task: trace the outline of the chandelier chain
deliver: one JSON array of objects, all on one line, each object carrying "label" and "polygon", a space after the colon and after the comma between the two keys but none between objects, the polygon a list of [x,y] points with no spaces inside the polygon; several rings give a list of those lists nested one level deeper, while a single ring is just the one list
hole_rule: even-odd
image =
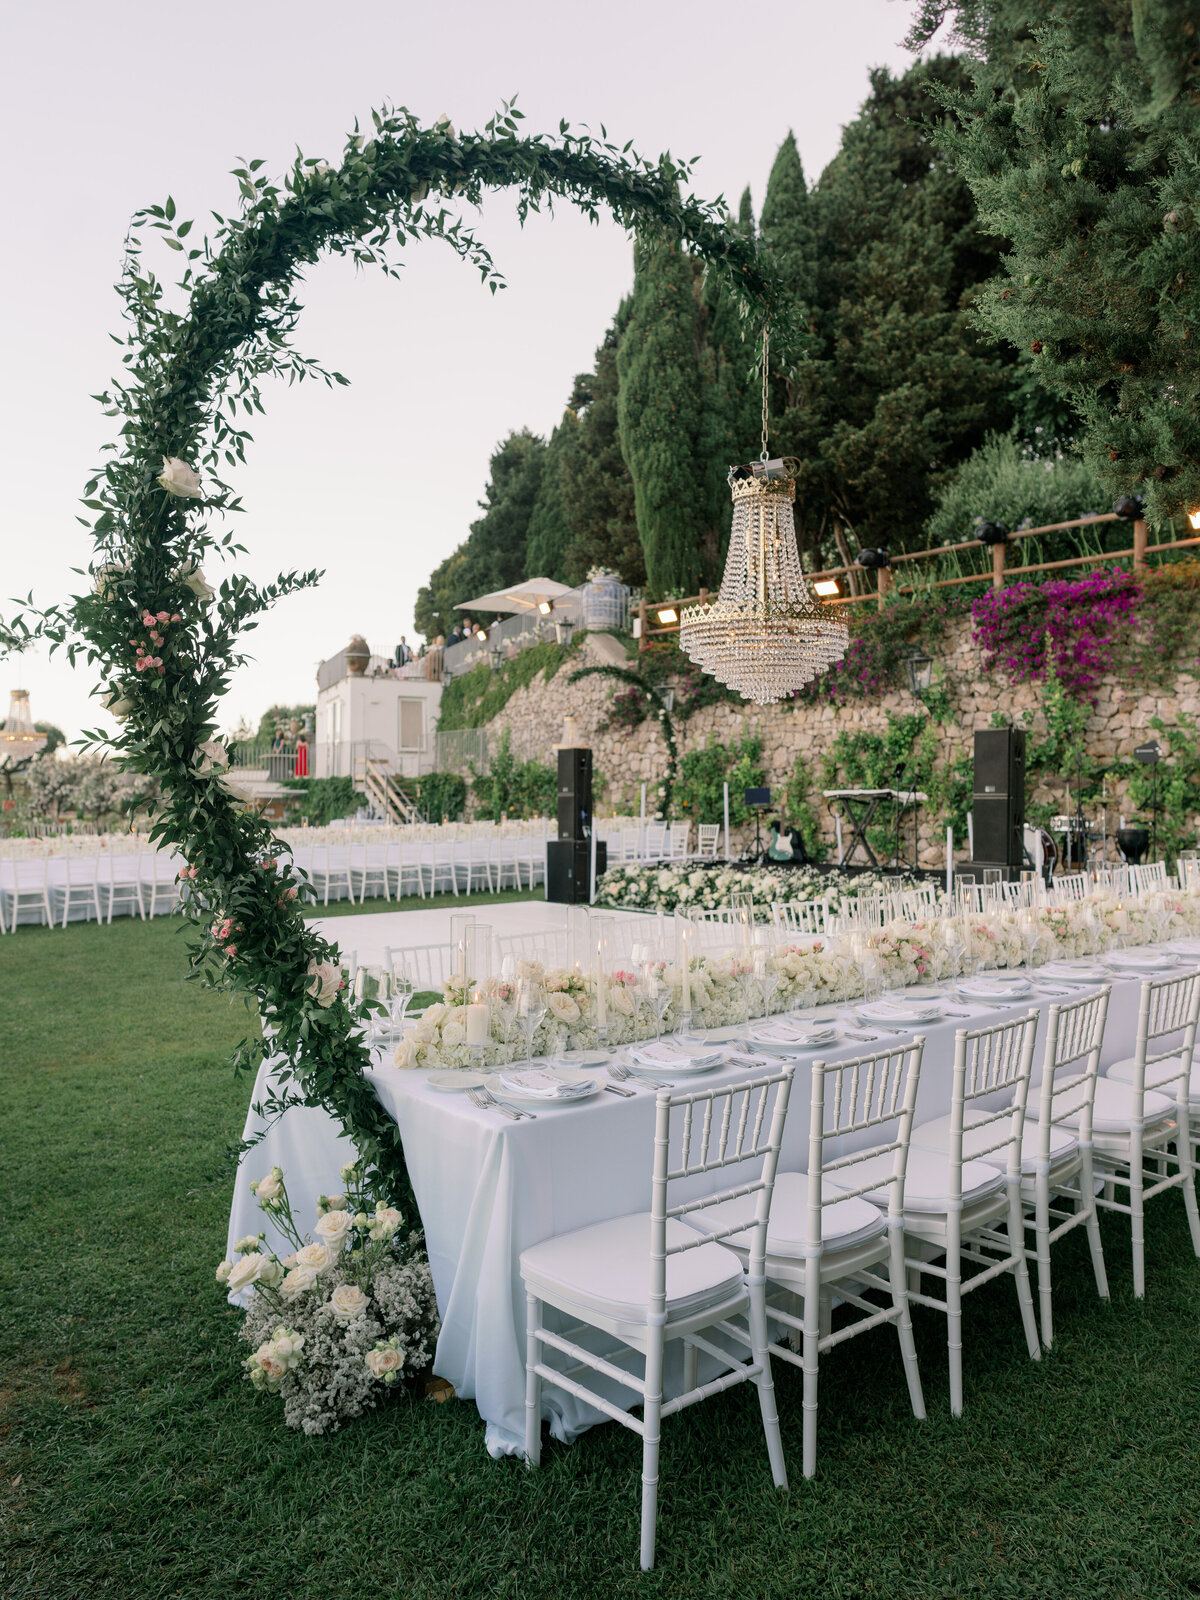
[{"label": "chandelier chain", "polygon": [[769,363],[769,322],[764,322],[763,329],[762,368],[762,423],[760,460],[765,461],[769,460],[768,437],[768,385]]}]

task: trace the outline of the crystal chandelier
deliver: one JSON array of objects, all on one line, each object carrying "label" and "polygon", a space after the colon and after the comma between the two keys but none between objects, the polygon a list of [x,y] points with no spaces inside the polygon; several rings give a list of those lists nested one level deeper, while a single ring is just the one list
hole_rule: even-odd
[{"label": "crystal chandelier", "polygon": [[32,720],[28,690],[18,688],[11,691],[8,718],[0,729],[0,766],[12,766],[38,753],[47,742],[47,736],[35,729]]},{"label": "crystal chandelier", "polygon": [[720,592],[717,601],[683,609],[680,617],[679,646],[705,671],[752,702],[764,704],[790,695],[845,655],[849,631],[833,609],[811,598],[800,567],[792,510],[795,494],[794,463],[768,459],[767,436],[768,338],[763,330],[763,448],[759,462],[729,469],[734,510],[730,544]]}]

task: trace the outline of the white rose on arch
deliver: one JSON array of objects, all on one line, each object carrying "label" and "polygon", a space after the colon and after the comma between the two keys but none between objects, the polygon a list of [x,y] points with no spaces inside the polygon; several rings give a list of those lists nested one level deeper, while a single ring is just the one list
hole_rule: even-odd
[{"label": "white rose on arch", "polygon": [[193,755],[193,767],[199,775],[208,775],[229,766],[230,758],[228,748],[220,740],[211,740],[200,743]]},{"label": "white rose on arch", "polygon": [[163,456],[163,470],[156,481],[169,493],[178,497],[202,498],[202,493],[197,476],[193,468],[179,458]]},{"label": "white rose on arch", "polygon": [[193,563],[189,563],[180,573],[180,580],[200,601],[207,602],[215,597],[215,592],[207,582],[201,569]]},{"label": "white rose on arch", "polygon": [[344,982],[340,966],[332,962],[319,962],[311,960],[306,971],[312,980],[306,987],[306,992],[314,997],[320,1007],[327,1008],[332,1005]]},{"label": "white rose on arch", "polygon": [[118,691],[114,691],[103,697],[100,702],[104,709],[117,719],[122,721],[126,720],[135,708],[133,701],[123,695]]}]

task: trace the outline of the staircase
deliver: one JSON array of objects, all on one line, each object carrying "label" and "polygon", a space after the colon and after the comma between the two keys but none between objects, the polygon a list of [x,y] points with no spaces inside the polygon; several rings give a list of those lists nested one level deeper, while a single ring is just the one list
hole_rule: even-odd
[{"label": "staircase", "polygon": [[374,811],[389,822],[397,824],[421,821],[420,815],[411,792],[396,770],[399,764],[394,754],[376,741],[367,741],[354,748],[353,780],[355,787],[364,795]]}]

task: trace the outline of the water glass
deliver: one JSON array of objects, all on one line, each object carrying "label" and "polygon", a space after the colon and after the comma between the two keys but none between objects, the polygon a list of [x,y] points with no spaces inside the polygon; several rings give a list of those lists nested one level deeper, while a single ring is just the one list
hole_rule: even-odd
[{"label": "water glass", "polygon": [[524,977],[517,980],[515,995],[515,1018],[525,1037],[527,1065],[532,1063],[532,1042],[538,1028],[544,1019],[548,1008],[547,993],[543,984],[538,978]]}]

